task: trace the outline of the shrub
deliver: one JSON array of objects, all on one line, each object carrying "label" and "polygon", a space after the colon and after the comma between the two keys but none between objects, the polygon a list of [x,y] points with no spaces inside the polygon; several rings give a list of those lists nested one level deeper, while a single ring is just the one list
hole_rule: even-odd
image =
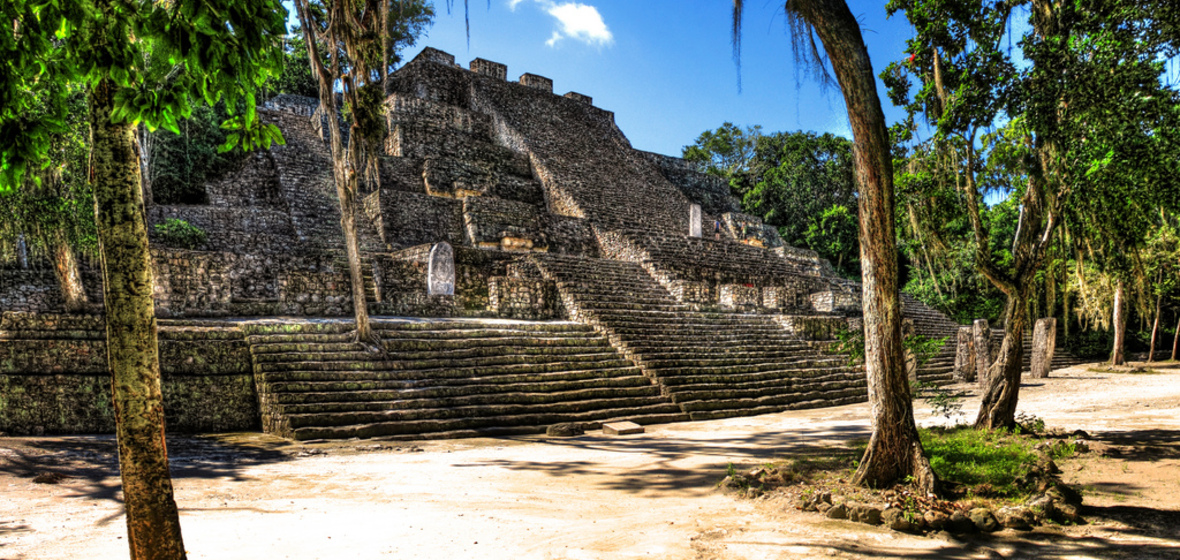
[{"label": "shrub", "polygon": [[196,226],[189,224],[187,221],[171,218],[162,223],[156,224],[154,228],[160,239],[164,244],[172,247],[186,249],[196,249],[205,243],[207,237],[205,231]]}]

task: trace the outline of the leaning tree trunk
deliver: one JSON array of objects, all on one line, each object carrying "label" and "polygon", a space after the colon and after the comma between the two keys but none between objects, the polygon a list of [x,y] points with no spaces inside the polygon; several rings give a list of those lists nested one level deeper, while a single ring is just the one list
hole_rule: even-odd
[{"label": "leaning tree trunk", "polygon": [[64,307],[67,312],[72,313],[81,312],[87,307],[88,301],[82,281],[75,252],[62,235],[58,234],[54,239],[53,256],[53,261],[55,273],[62,294]]},{"label": "leaning tree trunk", "polygon": [[[1010,429],[1016,426],[1015,416],[1021,379],[1023,355],[1023,338],[1027,325],[1027,307],[1023,302],[1027,301],[1027,287],[1015,297],[1009,297],[1005,311],[1005,335],[996,359],[987,370],[982,403],[975,424],[976,428],[991,429]],[[1029,283],[1022,283],[1023,287]]]},{"label": "leaning tree trunk", "polygon": [[[349,270],[356,328],[356,341],[370,346],[377,351],[381,350],[380,340],[372,330],[368,313],[356,226],[356,201],[358,190],[358,169],[352,166],[352,160],[347,152],[339,126],[335,86],[337,77],[334,73],[340,69],[338,43],[334,29],[330,28],[326,32],[331,70],[325,67],[319,53],[318,39],[310,13],[309,0],[294,0],[307,45],[312,75],[317,79],[321,112],[329,130],[334,182],[340,203],[341,221]],[[333,17],[342,17],[342,10],[339,5],[332,4]],[[356,144],[356,138],[351,138],[349,143]]]},{"label": "leaning tree trunk", "polygon": [[1162,296],[1157,296],[1157,300],[1150,344],[1148,358],[1149,363],[1153,362],[1154,358],[1159,330],[1161,316]]},{"label": "leaning tree trunk", "polygon": [[891,149],[869,56],[863,42],[859,24],[843,0],[810,0],[788,4],[819,34],[843,93],[854,138],[854,160],[859,190],[859,226],[865,336],[865,358],[872,417],[872,434],[864,456],[853,478],[855,484],[883,487],[912,476],[916,486],[925,493],[936,492],[937,479],[922,448],[915,421],[902,340],[895,234],[895,208]]},{"label": "leaning tree trunk", "polygon": [[1127,314],[1125,288],[1123,280],[1119,279],[1116,285],[1113,309],[1113,316],[1112,325],[1114,333],[1114,338],[1112,351],[1110,361],[1110,365],[1115,366],[1125,364],[1125,346],[1126,324]]},{"label": "leaning tree trunk", "polygon": [[172,560],[185,558],[178,512],[173,496],[164,432],[164,418],[157,341],[157,328],[152,297],[153,282],[139,171],[131,123],[111,123],[116,86],[108,79],[98,83],[90,92],[91,159],[97,231],[102,263],[108,362],[110,369],[124,501],[132,560]]}]

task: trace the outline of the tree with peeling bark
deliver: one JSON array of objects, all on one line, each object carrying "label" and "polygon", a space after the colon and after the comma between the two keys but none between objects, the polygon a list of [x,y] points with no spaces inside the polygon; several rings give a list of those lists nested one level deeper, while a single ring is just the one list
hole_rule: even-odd
[{"label": "tree with peeling bark", "polygon": [[[383,115],[386,86],[392,65],[397,63],[397,51],[412,44],[433,16],[432,7],[421,0],[295,0],[313,77],[318,83],[320,106],[317,114],[324,120],[329,135],[333,166],[333,177],[340,206],[341,222],[349,271],[356,329],[356,341],[377,352],[382,352],[382,343],[370,326],[357,230],[357,206],[363,180],[371,189],[380,188],[380,156],[386,131]],[[348,134],[346,139],[340,122],[343,108],[347,108]]]},{"label": "tree with peeling bark", "polygon": [[[975,425],[984,428],[1014,428],[1020,385],[1023,337],[1029,324],[1029,304],[1048,249],[1067,213],[1087,201],[1126,211],[1132,199],[1119,199],[1106,179],[1138,158],[1128,147],[1151,143],[1160,122],[1175,117],[1175,92],[1160,81],[1162,61],[1176,53],[1176,26],[1180,10],[1165,0],[1093,2],[978,0],[892,0],[887,8],[891,14],[903,11],[918,33],[908,46],[909,58],[889,65],[883,76],[895,104],[906,106],[911,116],[900,137],[914,133],[913,116],[921,113],[933,126],[947,162],[961,178],[956,187],[972,227],[976,268],[1006,295],[1003,343],[985,379],[985,393]],[[999,189],[1020,202],[1020,215],[1007,260],[998,260],[982,216],[984,194]],[[1026,15],[1029,25],[1018,50],[1010,49],[1014,17]],[[911,99],[911,77],[918,78],[918,93]]]},{"label": "tree with peeling bark", "polygon": [[[818,71],[823,79],[830,79],[820,56],[820,43],[845,100],[853,136],[853,158],[859,197],[858,207],[863,308],[865,331],[865,357],[873,434],[853,479],[854,483],[880,488],[909,478],[923,493],[937,493],[939,483],[921,444],[913,413],[913,403],[905,365],[896,248],[892,150],[869,56],[858,23],[843,0],[788,0],[784,7],[791,28],[796,53],[801,62]],[[734,0],[733,24],[735,56],[740,55],[740,36],[743,1]]]},{"label": "tree with peeling bark", "polygon": [[[146,0],[9,0],[0,4],[0,124],[0,193],[24,188],[26,180],[45,168],[54,135],[64,131],[69,85],[83,86],[86,91],[86,116],[90,127],[89,180],[93,190],[96,230],[102,269],[107,345],[130,555],[133,560],[179,559],[186,558],[166,452],[152,274],[135,131],[139,123],[176,130],[178,119],[188,117],[195,99],[213,103],[223,98],[231,108],[240,100],[247,109],[227,122],[236,143],[247,149],[268,145],[280,137],[276,128],[259,125],[252,93],[267,76],[279,72],[279,42],[284,31],[284,11],[277,0],[177,0],[169,3]],[[172,67],[157,81],[145,66],[149,52]],[[48,108],[42,113],[29,110],[34,99],[42,99]]]}]

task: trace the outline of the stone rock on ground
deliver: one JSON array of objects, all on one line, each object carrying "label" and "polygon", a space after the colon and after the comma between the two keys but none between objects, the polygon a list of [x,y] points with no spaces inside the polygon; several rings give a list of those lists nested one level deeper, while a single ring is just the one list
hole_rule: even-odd
[{"label": "stone rock on ground", "polygon": [[848,509],[848,519],[870,525],[880,525],[882,520],[882,510],[865,504],[857,503],[851,503]]},{"label": "stone rock on ground", "polygon": [[555,437],[571,437],[584,434],[585,430],[581,423],[559,423],[551,425],[547,428],[546,433],[548,436]]},{"label": "stone rock on ground", "polygon": [[961,534],[974,532],[976,530],[976,526],[969,516],[961,511],[953,511],[949,518],[949,527],[952,532]]},{"label": "stone rock on ground", "polygon": [[835,519],[848,519],[848,507],[842,503],[840,504],[836,504],[829,508],[825,514],[828,518]]},{"label": "stone rock on ground", "polygon": [[945,513],[938,511],[927,511],[923,516],[926,526],[932,530],[937,531],[945,529],[948,525],[950,521],[950,517]]},{"label": "stone rock on ground", "polygon": [[904,511],[898,508],[886,508],[881,515],[881,519],[884,525],[893,530],[902,532],[913,533],[919,532],[920,528],[916,525],[907,519]]},{"label": "stone rock on ground", "polygon": [[979,531],[987,532],[994,532],[999,530],[1000,526],[992,512],[986,508],[973,508],[967,515]]},{"label": "stone rock on ground", "polygon": [[1027,531],[1031,530],[1034,522],[1034,515],[1028,508],[1017,506],[1011,506],[1007,507],[1003,507],[996,511],[995,516],[999,524],[1005,528],[1013,529],[1023,531]]}]

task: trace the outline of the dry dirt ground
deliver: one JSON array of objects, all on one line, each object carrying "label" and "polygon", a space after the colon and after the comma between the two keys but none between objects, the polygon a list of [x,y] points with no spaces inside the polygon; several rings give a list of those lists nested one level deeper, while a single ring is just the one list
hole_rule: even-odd
[{"label": "dry dirt ground", "polygon": [[[741,500],[714,489],[729,463],[750,467],[790,453],[814,452],[868,435],[867,404],[762,416],[648,427],[646,434],[614,437],[595,432],[569,439],[530,437],[413,442],[356,441],[305,445],[251,433],[169,438],[177,495],[189,559],[300,558],[552,559],[1005,558],[1180,558],[1180,365],[1157,375],[1097,374],[1080,367],[1057,372],[1049,379],[1028,381],[1022,389],[1021,410],[1044,418],[1051,427],[1082,429],[1110,447],[1109,458],[1092,454],[1062,464],[1067,481],[1084,487],[1089,524],[958,540],[912,536],[797,511],[780,499]],[[127,557],[113,437],[78,437],[0,438],[0,559],[118,559]],[[919,403],[919,422],[932,423],[928,408]],[[964,410],[973,415],[977,400],[968,400]]]}]

